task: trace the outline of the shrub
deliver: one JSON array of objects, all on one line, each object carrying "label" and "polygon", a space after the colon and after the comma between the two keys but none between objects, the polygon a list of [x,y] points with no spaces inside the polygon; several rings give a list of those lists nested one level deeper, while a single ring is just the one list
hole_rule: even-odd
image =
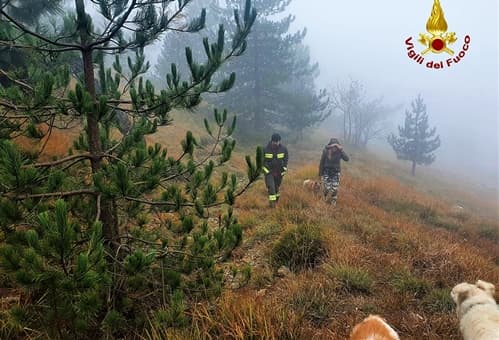
[{"label": "shrub", "polygon": [[425,207],[420,204],[416,202],[406,200],[398,199],[386,199],[379,202],[378,206],[385,210],[389,212],[404,214],[411,215],[415,213],[420,214],[424,214]]},{"label": "shrub", "polygon": [[290,300],[290,304],[293,310],[299,313],[312,322],[317,325],[324,323],[333,314],[333,301],[332,297],[335,295],[334,288],[329,282],[317,282],[313,281],[311,282],[306,282],[300,287],[298,291],[293,294]]},{"label": "shrub", "polygon": [[252,274],[250,280],[251,285],[256,288],[261,288],[265,287],[271,283],[273,278],[273,275],[272,270],[269,266],[263,265],[258,265],[260,266],[256,266],[252,271]]},{"label": "shrub", "polygon": [[431,311],[445,313],[449,312],[453,310],[455,305],[450,295],[450,289],[443,289],[434,289],[430,291],[423,301],[423,304],[426,310]]},{"label": "shrub", "polygon": [[166,328],[171,327],[181,327],[187,325],[187,319],[185,315],[185,310],[186,308],[183,299],[183,295],[181,291],[177,290],[172,294],[169,308],[159,310],[154,313],[154,317],[155,325]]},{"label": "shrub", "polygon": [[317,227],[306,225],[301,225],[286,232],[277,242],[272,249],[271,254],[271,262],[274,267],[286,266],[292,271],[296,272],[300,270],[312,268],[318,265],[328,254],[327,248],[320,231]]},{"label": "shrub", "polygon": [[479,230],[478,232],[481,237],[489,240],[495,242],[499,242],[499,227],[487,224],[482,224],[479,226]]},{"label": "shrub", "polygon": [[330,269],[330,274],[338,280],[340,281],[342,289],[350,293],[363,293],[370,294],[374,282],[372,278],[369,273],[364,270],[359,268],[355,268],[347,265],[340,265]]},{"label": "shrub", "polygon": [[437,226],[435,227],[443,228],[449,231],[457,231],[460,227],[460,226],[456,221],[451,218],[447,217],[437,216],[437,218],[433,221],[433,225]]},{"label": "shrub", "polygon": [[[190,327],[190,333],[187,339],[308,339],[312,339],[312,333],[307,327],[303,327],[303,318],[295,314],[288,308],[282,308],[275,300],[271,300],[266,303],[261,300],[255,300],[253,296],[226,294],[213,306],[206,304],[196,304],[192,311],[192,323]],[[160,339],[170,338],[163,335]]]},{"label": "shrub", "polygon": [[[44,212],[38,215],[38,221],[34,228],[24,231],[17,231],[9,236],[8,241],[0,246],[0,266],[11,282],[17,282],[23,289],[24,294],[37,303],[23,305],[17,315],[23,315],[23,318],[15,318],[21,323],[25,322],[23,327],[47,331],[50,337],[76,337],[98,326],[99,322],[95,316],[102,314],[104,297],[110,281],[105,265],[101,223],[97,222],[82,232],[80,225],[76,224],[70,216],[67,203],[59,199],[55,205],[54,212]],[[105,326],[111,331],[116,323],[114,315],[110,314]]]},{"label": "shrub", "polygon": [[432,207],[428,206],[423,209],[419,214],[419,218],[425,223],[437,227],[446,229],[450,231],[456,231],[459,227],[458,223],[452,218],[438,215],[436,211]]},{"label": "shrub", "polygon": [[430,206],[425,206],[419,213],[419,215],[420,219],[426,222],[431,222],[437,215],[436,211]]},{"label": "shrub", "polygon": [[392,284],[396,291],[400,293],[407,293],[412,295],[417,298],[422,298],[430,291],[431,287],[430,283],[427,280],[413,276],[410,272],[406,271],[400,271],[402,272],[395,273],[392,279]]},{"label": "shrub", "polygon": [[254,239],[260,241],[268,240],[269,239],[276,236],[281,230],[281,226],[278,224],[271,223],[269,224],[263,224],[257,227],[254,234]]}]

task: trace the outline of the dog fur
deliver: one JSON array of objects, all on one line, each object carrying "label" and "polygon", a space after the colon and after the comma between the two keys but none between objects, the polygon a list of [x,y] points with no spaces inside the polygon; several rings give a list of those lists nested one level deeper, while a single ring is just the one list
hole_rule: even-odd
[{"label": "dog fur", "polygon": [[319,193],[321,188],[321,184],[320,182],[309,179],[305,179],[303,183],[303,187],[308,190],[312,191],[317,194],[318,193]]},{"label": "dog fur", "polygon": [[455,303],[460,326],[460,330],[463,336],[464,340],[499,340],[499,308],[494,298],[495,292],[495,286],[489,282],[478,280],[474,285],[466,282],[456,285],[451,292],[451,296]]},{"label": "dog fur", "polygon": [[352,331],[350,335],[350,340],[400,340],[400,339],[396,331],[381,317],[377,315],[370,315],[355,326]]}]

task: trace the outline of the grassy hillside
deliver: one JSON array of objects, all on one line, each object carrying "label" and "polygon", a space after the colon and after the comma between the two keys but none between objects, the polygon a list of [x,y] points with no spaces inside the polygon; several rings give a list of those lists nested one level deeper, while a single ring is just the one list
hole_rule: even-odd
[{"label": "grassy hillside", "polygon": [[[338,204],[334,209],[325,204],[320,198],[302,188],[303,179],[317,177],[318,143],[310,142],[305,145],[289,145],[291,156],[290,172],[284,181],[281,200],[277,209],[268,208],[263,180],[236,203],[236,210],[244,230],[244,242],[226,265],[227,290],[219,300],[194,306],[189,312],[194,326],[188,330],[163,330],[156,328],[145,333],[145,338],[161,338],[167,335],[173,338],[305,338],[344,339],[354,325],[371,313],[381,314],[396,328],[403,339],[459,339],[459,331],[453,303],[449,295],[451,287],[460,282],[481,279],[499,284],[499,223],[494,218],[497,202],[476,200],[476,194],[463,192],[459,185],[425,174],[414,178],[398,165],[386,162],[364,153],[353,151],[350,164],[345,162]],[[289,273],[282,269],[282,264],[292,269]],[[241,151],[249,153],[249,148]]]},{"label": "grassy hillside", "polygon": [[[464,192],[461,185],[431,175],[424,171],[414,179],[404,168],[360,151],[345,149],[351,156],[350,163],[344,163],[338,205],[334,209],[327,205],[317,196],[302,187],[303,179],[317,177],[317,166],[322,144],[326,139],[319,136],[304,143],[288,146],[291,154],[290,171],[283,183],[281,201],[276,209],[269,209],[264,183],[262,179],[237,201],[235,211],[244,230],[244,242],[222,266],[225,271],[226,289],[218,300],[193,304],[185,312],[191,320],[190,326],[179,329],[163,329],[151,321],[151,326],[135,337],[149,339],[237,338],[312,339],[345,339],[356,323],[371,313],[382,314],[397,330],[403,339],[459,339],[459,331],[453,303],[449,295],[450,289],[459,282],[483,279],[499,285],[499,224],[497,220],[497,202],[484,199],[475,193]],[[197,122],[202,122],[201,114],[175,112],[175,125],[162,128],[147,141],[162,143],[174,155],[180,152],[179,142],[188,129],[193,130],[201,145],[207,136]],[[54,135],[46,148],[47,157],[61,154],[61,147],[70,145],[76,130],[69,135]],[[244,169],[244,154],[254,154],[254,146],[237,146],[230,169],[238,171]]]}]

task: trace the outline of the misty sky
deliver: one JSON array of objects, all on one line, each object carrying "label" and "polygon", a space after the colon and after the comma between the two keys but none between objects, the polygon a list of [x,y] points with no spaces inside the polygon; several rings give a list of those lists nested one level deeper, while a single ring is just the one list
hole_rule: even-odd
[{"label": "misty sky", "polygon": [[[427,53],[423,66],[408,58],[405,40],[411,36],[417,53],[425,49],[417,40],[420,33],[426,33],[426,24],[431,12],[433,0],[414,0],[410,1],[388,0],[369,1],[365,0],[293,0],[287,11],[297,16],[292,29],[307,28],[306,44],[310,47],[311,57],[319,63],[321,72],[318,81],[318,86],[331,88],[339,82],[346,84],[351,79],[360,80],[364,85],[370,98],[383,96],[386,104],[404,106],[399,112],[392,116],[391,123],[394,133],[397,125],[403,123],[405,110],[419,93],[424,97],[431,127],[436,126],[442,142],[441,147],[436,151],[437,159],[432,166],[443,170],[447,170],[483,184],[499,188],[498,170],[499,166],[498,69],[498,20],[498,0],[440,0],[448,26],[448,32],[455,32],[458,40],[450,46],[455,55]],[[443,61],[456,55],[462,50],[465,34],[471,37],[468,51],[459,63],[443,69],[428,69],[425,65],[428,60]],[[153,64],[156,60],[161,42],[149,48],[147,54]]]},{"label": "misty sky", "polygon": [[[448,26],[448,31],[456,33],[458,40],[450,46],[457,55],[461,50],[465,34],[471,37],[470,47],[465,56],[457,65],[439,70],[429,69],[408,58],[405,42],[412,35],[416,52],[424,50],[424,46],[417,42],[420,33],[426,33],[426,22],[431,12],[433,0],[402,1],[390,0],[364,1],[354,0],[345,1],[333,0],[294,0],[288,10],[296,15],[295,28],[307,27],[308,31],[305,41],[310,47],[312,58],[319,62],[321,73],[319,81],[321,86],[330,86],[339,82],[347,82],[349,77],[360,80],[366,87],[369,95],[375,97],[383,95],[386,103],[404,104],[404,108],[410,108],[410,103],[420,92],[426,102],[431,126],[436,126],[443,144],[437,152],[436,167],[455,169],[458,173],[477,177],[480,182],[485,179],[497,182],[499,162],[498,133],[498,8],[497,0],[440,0]],[[425,56],[425,65],[427,60],[444,60],[450,57],[445,53],[438,55],[430,53]],[[403,110],[395,118],[396,124],[403,123]]]}]

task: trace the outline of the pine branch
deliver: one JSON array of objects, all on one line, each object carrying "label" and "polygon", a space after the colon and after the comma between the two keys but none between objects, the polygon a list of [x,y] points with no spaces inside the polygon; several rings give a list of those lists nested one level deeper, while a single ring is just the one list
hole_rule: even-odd
[{"label": "pine branch", "polygon": [[103,45],[110,41],[119,31],[126,22],[126,21],[134,9],[137,2],[137,0],[132,0],[132,3],[131,3],[129,8],[125,14],[124,13],[122,17],[120,20],[113,29],[107,36],[88,45],[86,48],[90,50],[99,45]]},{"label": "pine branch", "polygon": [[[221,139],[221,131],[222,133],[223,126],[219,126],[218,133],[216,139],[216,141],[210,153],[202,160],[196,163],[194,166],[196,169],[203,165],[211,158],[215,156],[215,152],[217,147],[220,143]],[[189,173],[190,169],[185,169],[185,170],[177,174],[161,179],[161,183],[168,182],[179,177],[181,177],[188,173]],[[176,162],[180,162],[186,154],[185,151],[176,161]]]},{"label": "pine branch", "polygon": [[84,195],[96,195],[99,193],[92,189],[78,189],[80,190],[76,190],[64,192],[56,192],[36,194],[16,195],[17,196],[5,195],[2,196],[17,200],[22,200],[36,198],[44,198],[59,197],[59,198],[75,196]]},{"label": "pine branch", "polygon": [[74,155],[54,161],[41,163],[36,163],[23,166],[26,167],[33,167],[38,168],[43,167],[41,168],[47,167],[51,167],[65,163],[73,160],[77,160],[80,161],[86,159],[90,159],[92,156],[88,153],[86,154],[82,154]]},{"label": "pine branch", "polygon": [[52,134],[53,129],[56,116],[54,115],[51,120],[49,126],[48,135],[47,135],[43,144],[38,153],[38,157],[39,156],[42,154],[46,147]]},{"label": "pine branch", "polygon": [[[124,197],[124,199],[130,201],[144,204],[152,206],[170,206],[174,207],[178,205],[175,203],[163,201],[155,201],[127,196]],[[194,203],[183,203],[179,206],[186,207],[194,207]]]},{"label": "pine branch", "polygon": [[[125,201],[126,200],[144,204],[152,206],[169,206],[174,207],[178,206],[183,207],[195,207],[195,203],[184,203],[178,204],[170,202],[164,201],[156,201],[138,198],[127,196],[124,197]],[[242,195],[246,191],[247,191],[253,182],[248,182],[238,193],[234,194],[235,199],[236,198]],[[205,208],[210,208],[220,206],[228,203],[224,201],[220,201],[202,206]]]},{"label": "pine branch", "polygon": [[102,195],[100,194],[97,195],[96,204],[96,212],[95,223],[99,222],[101,213],[101,199]]},{"label": "pine branch", "polygon": [[72,51],[76,50],[72,48],[61,48],[57,49],[53,48],[47,48],[39,46],[31,45],[24,45],[16,43],[13,43],[13,41],[7,40],[0,40],[0,45],[9,47],[10,48],[35,50],[41,52],[55,53],[59,53],[71,51]]},{"label": "pine branch", "polygon": [[[17,111],[24,109],[27,109],[27,107],[23,106],[20,107],[12,103],[6,102],[2,100],[0,100],[0,106],[6,107],[12,110]],[[18,116],[14,117],[17,118],[17,117]]]},{"label": "pine branch", "polygon": [[[34,107],[32,107],[24,105],[16,105],[13,103],[0,100],[0,106],[6,107],[11,109],[15,111],[26,111],[35,109],[43,111],[53,110],[60,109],[60,107],[53,105]],[[41,116],[51,116],[54,114],[52,113],[48,114],[41,114]],[[67,107],[68,110],[74,109],[74,107]],[[18,115],[20,116],[11,117],[11,118],[22,117],[22,115]],[[70,100],[64,99],[60,99],[66,102]],[[26,116],[29,117],[33,117],[31,116]]]},{"label": "pine branch", "polygon": [[20,29],[21,31],[38,39],[46,42],[52,45],[56,46],[63,47],[67,50],[82,50],[82,46],[78,45],[63,43],[55,41],[52,40],[47,38],[42,35],[32,31],[20,23],[5,12],[3,8],[1,9],[0,10],[0,15],[8,19],[8,21]]},{"label": "pine branch", "polygon": [[0,69],[0,74],[1,74],[8,78],[8,79],[16,84],[20,85],[20,86],[25,88],[31,91],[33,91],[33,87],[17,79],[12,78],[7,72],[2,69]]}]

